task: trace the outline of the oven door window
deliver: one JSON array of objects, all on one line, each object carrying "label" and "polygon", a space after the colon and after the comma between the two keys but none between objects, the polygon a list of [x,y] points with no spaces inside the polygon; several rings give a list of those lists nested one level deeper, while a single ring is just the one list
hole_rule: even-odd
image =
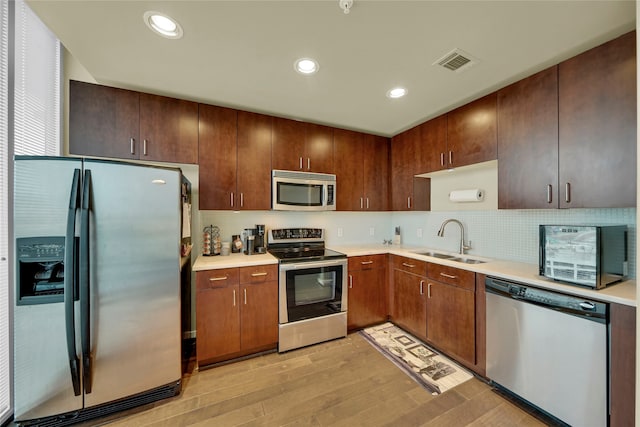
[{"label": "oven door window", "polygon": [[277,182],[277,204],[296,206],[323,206],[323,184],[307,184],[284,182]]},{"label": "oven door window", "polygon": [[322,316],[339,312],[341,311],[342,288],[342,266],[331,266],[327,267],[293,270],[287,271],[286,285],[288,318],[289,322]]}]

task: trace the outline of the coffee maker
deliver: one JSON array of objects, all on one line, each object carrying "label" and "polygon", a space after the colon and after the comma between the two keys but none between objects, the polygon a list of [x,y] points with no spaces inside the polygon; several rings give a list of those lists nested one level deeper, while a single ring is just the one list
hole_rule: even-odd
[{"label": "coffee maker", "polygon": [[264,224],[257,224],[255,230],[254,252],[257,254],[263,254],[267,252],[266,243],[266,230]]}]

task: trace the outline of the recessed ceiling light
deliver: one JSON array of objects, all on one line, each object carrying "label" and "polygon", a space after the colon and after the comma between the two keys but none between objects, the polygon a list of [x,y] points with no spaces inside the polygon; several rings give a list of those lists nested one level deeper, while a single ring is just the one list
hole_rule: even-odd
[{"label": "recessed ceiling light", "polygon": [[392,89],[387,92],[386,96],[393,99],[397,98],[401,98],[407,94],[407,90],[406,89],[401,87],[397,87]]},{"label": "recessed ceiling light", "polygon": [[319,64],[314,60],[310,58],[302,58],[295,61],[294,66],[295,70],[299,73],[305,75],[309,75],[313,74],[317,72],[319,68]]},{"label": "recessed ceiling light", "polygon": [[146,11],[143,16],[144,23],[152,30],[163,37],[174,39],[180,39],[183,35],[183,31],[181,26],[174,20],[168,16],[159,12],[151,11]]}]

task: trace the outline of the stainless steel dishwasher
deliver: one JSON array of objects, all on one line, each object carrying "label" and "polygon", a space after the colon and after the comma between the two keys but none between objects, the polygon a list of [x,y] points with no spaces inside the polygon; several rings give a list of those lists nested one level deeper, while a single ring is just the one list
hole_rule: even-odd
[{"label": "stainless steel dishwasher", "polygon": [[562,421],[573,426],[608,426],[608,304],[532,287],[528,285],[487,277],[485,282],[487,322],[486,327],[486,373],[490,380]]}]

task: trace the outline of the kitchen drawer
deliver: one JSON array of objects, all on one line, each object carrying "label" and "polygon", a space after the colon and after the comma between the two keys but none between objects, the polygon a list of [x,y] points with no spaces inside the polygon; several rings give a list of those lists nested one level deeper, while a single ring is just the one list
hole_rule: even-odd
[{"label": "kitchen drawer", "polygon": [[199,290],[205,290],[213,287],[217,287],[235,285],[239,283],[238,268],[228,268],[224,269],[217,269],[197,272],[196,276],[197,288]]},{"label": "kitchen drawer", "polygon": [[371,269],[384,268],[386,264],[386,254],[378,254],[374,255],[370,255],[350,257],[348,259],[348,271],[370,270]]},{"label": "kitchen drawer", "polygon": [[422,276],[426,276],[427,264],[426,262],[406,257],[398,256],[393,256],[392,260],[393,268]]},{"label": "kitchen drawer", "polygon": [[475,292],[475,272],[470,271],[448,266],[432,263],[428,263],[427,268],[427,277],[433,280],[471,290]]},{"label": "kitchen drawer", "polygon": [[252,284],[261,283],[278,280],[278,267],[277,263],[272,265],[263,265],[244,267],[239,268],[240,284]]}]

